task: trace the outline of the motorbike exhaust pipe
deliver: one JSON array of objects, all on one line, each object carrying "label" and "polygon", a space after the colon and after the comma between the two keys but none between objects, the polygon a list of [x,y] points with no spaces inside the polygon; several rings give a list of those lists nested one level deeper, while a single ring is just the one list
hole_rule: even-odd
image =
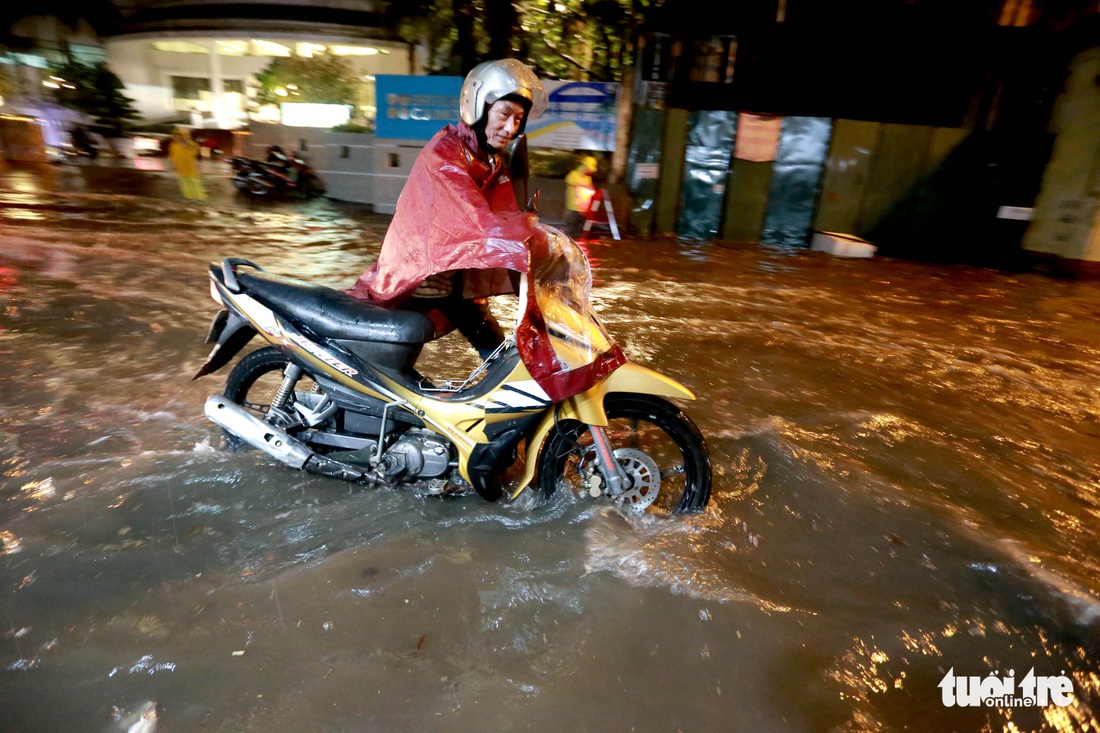
[{"label": "motorbike exhaust pipe", "polygon": [[317,453],[285,432],[264,422],[254,415],[222,395],[212,395],[206,400],[204,410],[207,418],[228,432],[292,468],[348,481],[361,481],[366,480],[380,482],[378,478],[359,467],[335,460]]},{"label": "motorbike exhaust pipe", "polygon": [[302,470],[315,454],[310,448],[288,434],[262,421],[254,415],[222,395],[212,395],[205,402],[204,410],[207,418],[227,431],[292,468]]}]

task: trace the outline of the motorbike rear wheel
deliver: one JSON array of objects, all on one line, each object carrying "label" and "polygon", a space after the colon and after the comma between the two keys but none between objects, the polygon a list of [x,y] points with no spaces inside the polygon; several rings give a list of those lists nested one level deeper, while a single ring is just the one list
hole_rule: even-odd
[{"label": "motorbike rear wheel", "polygon": [[308,198],[314,198],[324,193],[325,189],[320,180],[316,177],[306,173],[300,183],[300,188],[304,196]]},{"label": "motorbike rear wheel", "polygon": [[254,174],[247,177],[244,184],[244,190],[248,193],[255,196],[266,196],[272,188]]},{"label": "motorbike rear wheel", "polygon": [[[291,421],[277,414],[269,415],[270,407],[278,392],[283,379],[283,373],[290,360],[278,347],[265,347],[249,353],[235,365],[228,376],[223,394],[226,398],[252,412],[260,419],[284,430],[292,427]],[[294,387],[283,410],[288,415],[294,415],[293,406],[296,392],[308,392],[316,385],[308,375],[303,374]],[[237,450],[247,448],[248,444],[227,432],[223,431],[228,449]]]},{"label": "motorbike rear wheel", "polygon": [[[650,461],[659,469],[660,485],[656,498],[649,496],[635,504],[636,493],[629,490],[623,495],[628,508],[659,514],[677,514],[700,511],[706,504],[711,492],[712,468],[704,437],[692,420],[674,404],[657,396],[629,393],[613,393],[606,397],[604,406],[609,422],[607,433],[620,463],[628,474],[636,470],[644,472]],[[548,500],[563,482],[574,491],[585,491],[599,474],[594,472],[595,458],[588,426],[574,420],[562,420],[549,434],[538,459],[538,492],[543,500]]]}]

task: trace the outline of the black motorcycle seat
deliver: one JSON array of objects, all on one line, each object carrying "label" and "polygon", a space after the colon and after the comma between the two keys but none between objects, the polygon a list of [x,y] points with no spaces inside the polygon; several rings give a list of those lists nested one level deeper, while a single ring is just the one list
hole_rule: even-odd
[{"label": "black motorcycle seat", "polygon": [[434,328],[426,316],[416,312],[387,309],[361,300],[335,289],[265,272],[238,270],[236,276],[243,292],[265,305],[287,315],[320,336],[337,339],[403,344],[423,344],[434,335]]}]

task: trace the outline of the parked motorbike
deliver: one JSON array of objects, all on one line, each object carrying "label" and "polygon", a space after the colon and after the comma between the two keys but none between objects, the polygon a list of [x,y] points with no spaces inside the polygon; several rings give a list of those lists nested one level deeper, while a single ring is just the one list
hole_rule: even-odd
[{"label": "parked motorbike", "polygon": [[[243,357],[230,371],[223,391],[206,399],[205,415],[224,430],[229,446],[254,446],[290,467],[363,484],[412,487],[430,495],[475,490],[486,500],[515,499],[529,489],[541,503],[563,488],[594,499],[604,497],[634,512],[677,513],[700,511],[709,499],[713,470],[704,437],[693,421],[670,399],[694,400],[690,389],[649,368],[626,362],[579,393],[554,401],[532,375],[512,337],[462,381],[433,381],[415,370],[417,358],[434,331],[426,315],[385,309],[333,289],[269,273],[248,260],[231,258],[210,265],[210,294],[222,308],[215,318],[206,342],[216,344],[195,379],[225,367],[257,333],[270,344]],[[546,261],[521,279],[520,302],[536,303],[557,366],[583,365],[614,344],[588,304],[592,276],[585,253],[561,231],[541,225],[549,240]],[[524,459],[504,483],[502,476],[517,460],[521,443]]]},{"label": "parked motorbike", "polygon": [[308,197],[314,197],[323,193],[325,189],[322,182],[305,162],[296,156],[292,155],[279,160],[266,161],[240,156],[230,158],[228,161],[234,171],[233,184],[238,190],[253,196],[265,196],[299,192]]},{"label": "parked motorbike", "polygon": [[94,160],[99,156],[99,148],[95,143],[92,133],[80,125],[74,125],[70,131],[70,145],[69,150],[72,155],[89,157]]}]

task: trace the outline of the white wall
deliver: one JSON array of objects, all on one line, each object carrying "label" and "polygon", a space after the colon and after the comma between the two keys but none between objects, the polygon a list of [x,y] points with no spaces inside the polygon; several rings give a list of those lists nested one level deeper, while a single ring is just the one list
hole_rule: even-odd
[{"label": "white wall", "polygon": [[1096,83],[1100,76],[1100,48],[1094,48],[1075,57],[1052,117],[1051,128],[1056,134],[1053,153],[1044,173],[1041,189],[1036,201],[1034,219],[1024,238],[1024,248],[1073,260],[1100,261],[1100,86]]},{"label": "white wall", "polygon": [[[149,122],[177,115],[173,105],[170,76],[210,77],[210,58],[207,54],[167,52],[153,49],[153,38],[116,38],[105,41],[109,65],[126,86],[126,94],[131,98],[142,117]],[[391,52],[368,56],[342,56],[358,77],[381,74],[409,74],[409,57],[406,48],[396,44],[387,49]],[[221,79],[244,80],[246,89],[251,81],[272,61],[272,57],[218,55]],[[325,42],[380,46],[384,44],[374,41],[332,39]],[[185,38],[190,42],[210,47],[214,46],[215,38]],[[293,41],[279,40],[286,45],[295,46]],[[220,35],[220,40],[239,40]]]}]

